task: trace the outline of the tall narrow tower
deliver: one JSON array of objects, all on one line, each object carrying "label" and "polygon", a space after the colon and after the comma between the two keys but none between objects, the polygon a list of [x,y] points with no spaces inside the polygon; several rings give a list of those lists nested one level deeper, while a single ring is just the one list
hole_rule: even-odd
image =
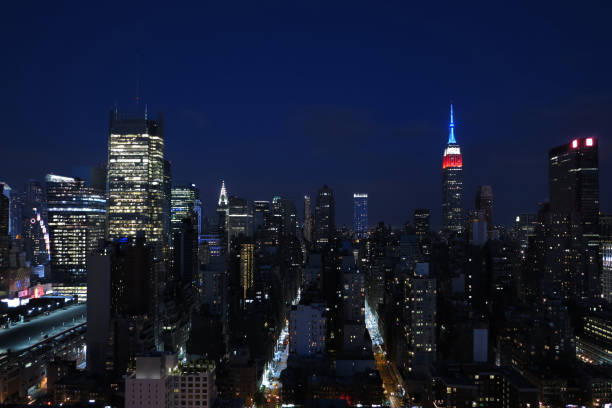
[{"label": "tall narrow tower", "polygon": [[453,106],[451,103],[450,110],[449,137],[447,145],[444,151],[442,167],[442,221],[443,229],[449,232],[462,232],[463,228],[463,212],[462,208],[463,190],[462,163],[462,157],[459,144],[456,141],[454,133],[454,125]]},{"label": "tall narrow tower", "polygon": [[226,236],[227,217],[228,213],[229,203],[227,192],[224,180],[222,182],[217,208],[216,210],[218,218],[218,232],[222,238]]}]

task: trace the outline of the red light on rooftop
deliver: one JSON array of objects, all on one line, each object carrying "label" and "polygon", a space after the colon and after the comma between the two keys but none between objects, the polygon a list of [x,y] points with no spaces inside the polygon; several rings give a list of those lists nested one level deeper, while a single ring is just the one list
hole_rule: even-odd
[{"label": "red light on rooftop", "polygon": [[572,142],[572,147],[573,149],[578,148],[578,140],[576,139],[575,138]]},{"label": "red light on rooftop", "polygon": [[594,143],[593,138],[587,138],[585,144],[589,147],[593,146]]}]

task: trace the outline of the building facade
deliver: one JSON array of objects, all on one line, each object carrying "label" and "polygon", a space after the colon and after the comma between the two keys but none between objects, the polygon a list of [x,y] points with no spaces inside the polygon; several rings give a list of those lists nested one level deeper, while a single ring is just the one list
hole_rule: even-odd
[{"label": "building facade", "polygon": [[335,234],[335,206],[334,191],[326,185],[318,191],[315,209],[315,216],[313,236],[315,246],[317,249],[321,249],[328,245],[331,239]]},{"label": "building facade", "polygon": [[354,211],[353,224],[353,228],[356,240],[362,239],[367,236],[368,222],[368,195],[363,193],[354,193],[353,196]]},{"label": "building facade", "polygon": [[71,283],[85,283],[87,270],[86,257],[97,250],[105,235],[106,209],[106,200],[104,195],[85,185],[84,181],[74,178],[48,174],[45,179],[46,183],[46,194],[51,253],[51,277],[54,282]]},{"label": "building facade", "polygon": [[590,299],[601,296],[600,272],[599,223],[599,185],[598,140],[592,137],[574,139],[569,143],[554,148],[549,151],[549,182],[551,230],[549,247],[562,254],[564,259],[550,261],[552,269],[559,269],[554,265],[563,265],[564,270],[559,272],[560,278],[564,281],[567,288],[565,295],[580,299]]},{"label": "building facade", "polygon": [[158,120],[149,120],[146,114],[139,116],[120,115],[116,110],[110,115],[110,130],[108,154],[108,237],[112,239],[130,237],[136,237],[138,231],[143,231],[148,242],[163,245],[164,223],[164,200],[166,196],[164,189],[164,149],[163,124],[160,114]]}]

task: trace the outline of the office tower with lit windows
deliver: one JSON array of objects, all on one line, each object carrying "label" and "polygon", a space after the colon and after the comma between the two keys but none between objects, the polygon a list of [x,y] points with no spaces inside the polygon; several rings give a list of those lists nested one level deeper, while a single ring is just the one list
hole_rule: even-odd
[{"label": "office tower with lit windows", "polygon": [[487,228],[489,231],[493,229],[493,195],[491,186],[487,185],[481,185],[483,186],[478,186],[475,199],[475,210],[482,213],[487,223]]},{"label": "office tower with lit windows", "polygon": [[429,231],[430,225],[430,210],[426,209],[415,209],[413,213],[413,222],[415,230],[415,234],[420,238],[424,237]]},{"label": "office tower with lit windows", "polygon": [[551,149],[549,153],[549,178],[550,212],[555,225],[551,226],[553,232],[562,227],[563,233],[551,235],[553,251],[555,246],[564,251],[567,269],[563,273],[570,295],[578,299],[587,299],[597,297],[601,295],[599,240],[599,182],[598,141],[595,137],[575,138],[569,143]]},{"label": "office tower with lit windows", "polygon": [[444,231],[462,233],[464,221],[463,216],[463,177],[462,173],[463,167],[462,156],[459,144],[456,141],[454,131],[454,123],[453,106],[451,103],[450,110],[449,137],[447,145],[444,151],[442,167],[442,223]]},{"label": "office tower with lit windows", "polygon": [[166,197],[164,177],[165,173],[163,123],[161,113],[156,121],[148,118],[146,113],[138,115],[124,115],[114,110],[110,116],[110,129],[108,155],[108,235],[110,239],[129,237],[135,237],[139,231],[143,231],[147,242],[158,246],[159,250],[164,244],[164,201]]},{"label": "office tower with lit windows", "polygon": [[197,227],[197,222],[196,205],[199,200],[199,190],[193,183],[181,182],[177,182],[173,184],[171,191],[171,208],[170,212],[171,228],[173,234],[181,231],[183,220],[187,218],[191,219],[193,225]]},{"label": "office tower with lit windows", "polygon": [[353,193],[353,205],[354,209],[353,226],[355,238],[358,240],[365,238],[367,236],[368,220],[368,195],[364,193]]},{"label": "office tower with lit windows", "polygon": [[325,185],[320,189],[318,191],[315,208],[315,216],[313,236],[315,247],[320,250],[328,245],[335,234],[335,203],[333,190],[326,185]]},{"label": "office tower with lit windows", "polygon": [[87,270],[86,260],[88,255],[96,252],[105,236],[106,206],[106,200],[103,194],[87,186],[83,180],[51,174],[47,174],[45,179],[48,222],[51,251],[51,277],[54,282],[71,283],[85,283]]},{"label": "office tower with lit windows", "polygon": [[312,240],[312,232],[313,224],[311,208],[311,199],[309,195],[304,195],[304,225],[303,230],[304,238],[309,244]]}]

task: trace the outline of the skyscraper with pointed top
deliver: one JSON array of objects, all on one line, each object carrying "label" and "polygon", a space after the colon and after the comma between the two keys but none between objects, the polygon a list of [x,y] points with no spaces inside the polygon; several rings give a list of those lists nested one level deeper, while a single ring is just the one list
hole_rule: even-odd
[{"label": "skyscraper with pointed top", "polygon": [[443,230],[450,232],[462,232],[463,228],[463,210],[462,206],[463,198],[463,194],[462,157],[460,147],[455,138],[454,129],[454,123],[453,106],[451,103],[450,108],[449,139],[444,151],[442,167],[442,222]]},{"label": "skyscraper with pointed top", "polygon": [[222,180],[222,183],[218,201],[217,209],[216,209],[218,220],[218,233],[222,240],[222,244],[226,243],[226,231],[227,218],[229,206],[229,201],[227,192],[224,180]]}]

